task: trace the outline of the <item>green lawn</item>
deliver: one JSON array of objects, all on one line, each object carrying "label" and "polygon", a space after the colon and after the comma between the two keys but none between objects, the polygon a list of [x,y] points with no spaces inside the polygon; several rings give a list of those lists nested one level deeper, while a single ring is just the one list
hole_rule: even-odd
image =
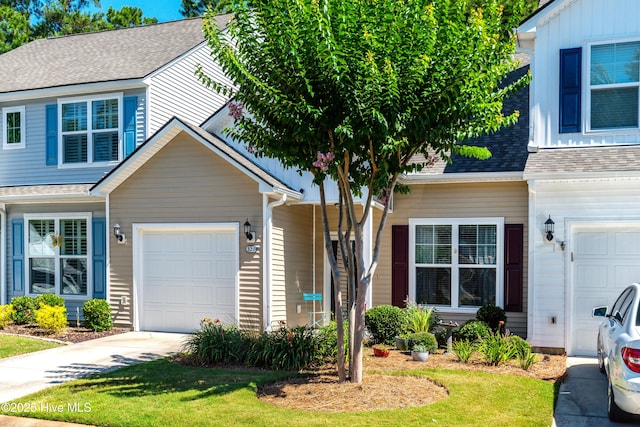
[{"label": "green lawn", "polygon": [[33,352],[60,346],[61,344],[49,341],[32,338],[21,337],[12,335],[0,334],[0,358],[4,358],[26,353]]},{"label": "green lawn", "polygon": [[353,413],[320,413],[286,409],[264,404],[256,398],[256,385],[293,374],[267,371],[218,370],[183,366],[166,360],[159,360],[126,368],[59,386],[19,399],[39,410],[34,414],[24,414],[31,417],[69,421],[102,426],[280,426],[324,426],[335,425],[368,426],[412,425],[471,426],[540,426],[551,425],[554,399],[554,384],[524,377],[428,369],[402,373],[427,376],[445,385],[449,390],[451,396],[432,405],[417,408]]}]

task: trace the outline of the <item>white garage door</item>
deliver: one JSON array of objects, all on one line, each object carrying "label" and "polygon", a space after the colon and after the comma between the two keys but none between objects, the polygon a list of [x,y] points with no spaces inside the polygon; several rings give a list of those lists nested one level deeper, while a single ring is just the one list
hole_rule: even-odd
[{"label": "white garage door", "polygon": [[187,332],[198,328],[201,320],[206,317],[220,320],[225,323],[236,322],[236,294],[239,256],[237,231],[233,229],[210,229],[142,230],[141,267],[141,286],[140,329],[152,331]]},{"label": "white garage door", "polygon": [[573,284],[574,294],[570,336],[570,355],[585,355],[594,356],[597,337],[597,331],[600,320],[591,317],[593,307],[604,305],[611,306],[619,293],[632,282],[640,282],[640,228],[636,225],[624,227],[576,230],[573,235],[572,255],[573,261]]}]

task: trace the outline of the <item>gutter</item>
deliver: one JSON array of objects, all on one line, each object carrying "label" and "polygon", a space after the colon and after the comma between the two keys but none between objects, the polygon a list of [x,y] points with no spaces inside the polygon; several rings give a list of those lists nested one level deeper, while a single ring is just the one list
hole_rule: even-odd
[{"label": "gutter", "polygon": [[264,220],[263,227],[264,245],[263,254],[263,272],[265,288],[263,302],[264,312],[263,317],[265,330],[271,330],[271,323],[273,319],[272,307],[273,305],[273,297],[272,293],[273,285],[273,273],[272,260],[273,262],[272,249],[273,209],[286,203],[288,195],[284,192],[279,199],[267,204],[268,200],[268,195],[263,195],[263,216]]}]

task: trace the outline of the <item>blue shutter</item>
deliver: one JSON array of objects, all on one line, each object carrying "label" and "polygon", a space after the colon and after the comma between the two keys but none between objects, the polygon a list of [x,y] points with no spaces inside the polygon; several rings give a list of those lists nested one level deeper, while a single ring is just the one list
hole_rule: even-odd
[{"label": "blue shutter", "polygon": [[136,121],[137,99],[136,95],[131,97],[126,97],[123,99],[124,107],[124,123],[123,146],[123,158],[127,157],[136,149]]},{"label": "blue shutter", "polygon": [[560,112],[559,123],[559,129],[560,133],[581,132],[581,48],[573,48],[560,50],[560,81],[559,108]]},{"label": "blue shutter", "polygon": [[46,105],[46,165],[58,165],[58,127],[57,104]]},{"label": "blue shutter", "polygon": [[12,219],[12,287],[14,295],[17,294],[24,294],[24,220],[20,219]]},{"label": "blue shutter", "polygon": [[106,298],[106,241],[107,237],[106,228],[106,222],[105,218],[96,217],[92,219],[92,242],[93,258],[92,262],[93,272],[93,298]]}]

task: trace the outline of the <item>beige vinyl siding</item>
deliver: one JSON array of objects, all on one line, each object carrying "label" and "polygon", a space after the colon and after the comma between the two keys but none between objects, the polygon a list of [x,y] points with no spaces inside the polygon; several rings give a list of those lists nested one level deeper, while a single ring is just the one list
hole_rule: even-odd
[{"label": "beige vinyl siding", "polygon": [[[311,311],[311,304],[305,304],[303,300],[303,293],[313,292],[313,251],[312,228],[312,206],[308,205],[288,206],[284,205],[274,209],[273,215],[272,270],[273,275],[272,302],[273,322],[284,320],[289,326],[296,325],[305,325],[307,321],[307,310]],[[316,291],[320,293],[322,289],[320,282]],[[300,313],[296,313],[298,304],[300,308]]]},{"label": "beige vinyl siding", "polygon": [[198,65],[202,66],[206,75],[215,81],[224,83],[229,81],[222,71],[219,65],[213,61],[207,46],[203,45],[182,58],[149,79],[150,83],[150,115],[149,126],[151,135],[159,129],[174,116],[198,126],[224,105],[228,98],[206,87],[194,74]]},{"label": "beige vinyl siding", "polygon": [[[248,219],[257,234],[256,246],[262,247],[262,197],[258,191],[258,184],[232,165],[186,134],[181,132],[165,147],[137,171],[110,195],[110,220],[109,229],[117,222],[129,239],[128,245],[118,245],[113,238],[109,238],[110,250],[110,301],[115,312],[116,324],[132,327],[133,286],[132,255],[132,223],[202,223],[237,222],[241,231],[243,223]],[[240,325],[258,328],[262,327],[262,252],[250,253],[245,251],[246,241],[244,234],[240,233],[239,287]],[[128,296],[127,304],[122,304],[122,296]]]},{"label": "beige vinyl siding", "polygon": [[[373,305],[391,304],[391,225],[407,225],[410,218],[461,218],[504,217],[505,224],[524,224],[523,295],[523,313],[508,313],[507,327],[513,332],[526,338],[527,324],[527,275],[528,209],[528,190],[525,182],[513,182],[511,183],[481,183],[463,184],[417,185],[411,186],[411,192],[407,195],[395,194],[394,199],[394,212],[389,215],[385,229],[380,252],[379,265],[373,277]],[[440,309],[440,317],[446,321],[452,320],[461,323],[474,316],[448,313]],[[376,213],[375,217],[379,218],[380,214]]]}]

